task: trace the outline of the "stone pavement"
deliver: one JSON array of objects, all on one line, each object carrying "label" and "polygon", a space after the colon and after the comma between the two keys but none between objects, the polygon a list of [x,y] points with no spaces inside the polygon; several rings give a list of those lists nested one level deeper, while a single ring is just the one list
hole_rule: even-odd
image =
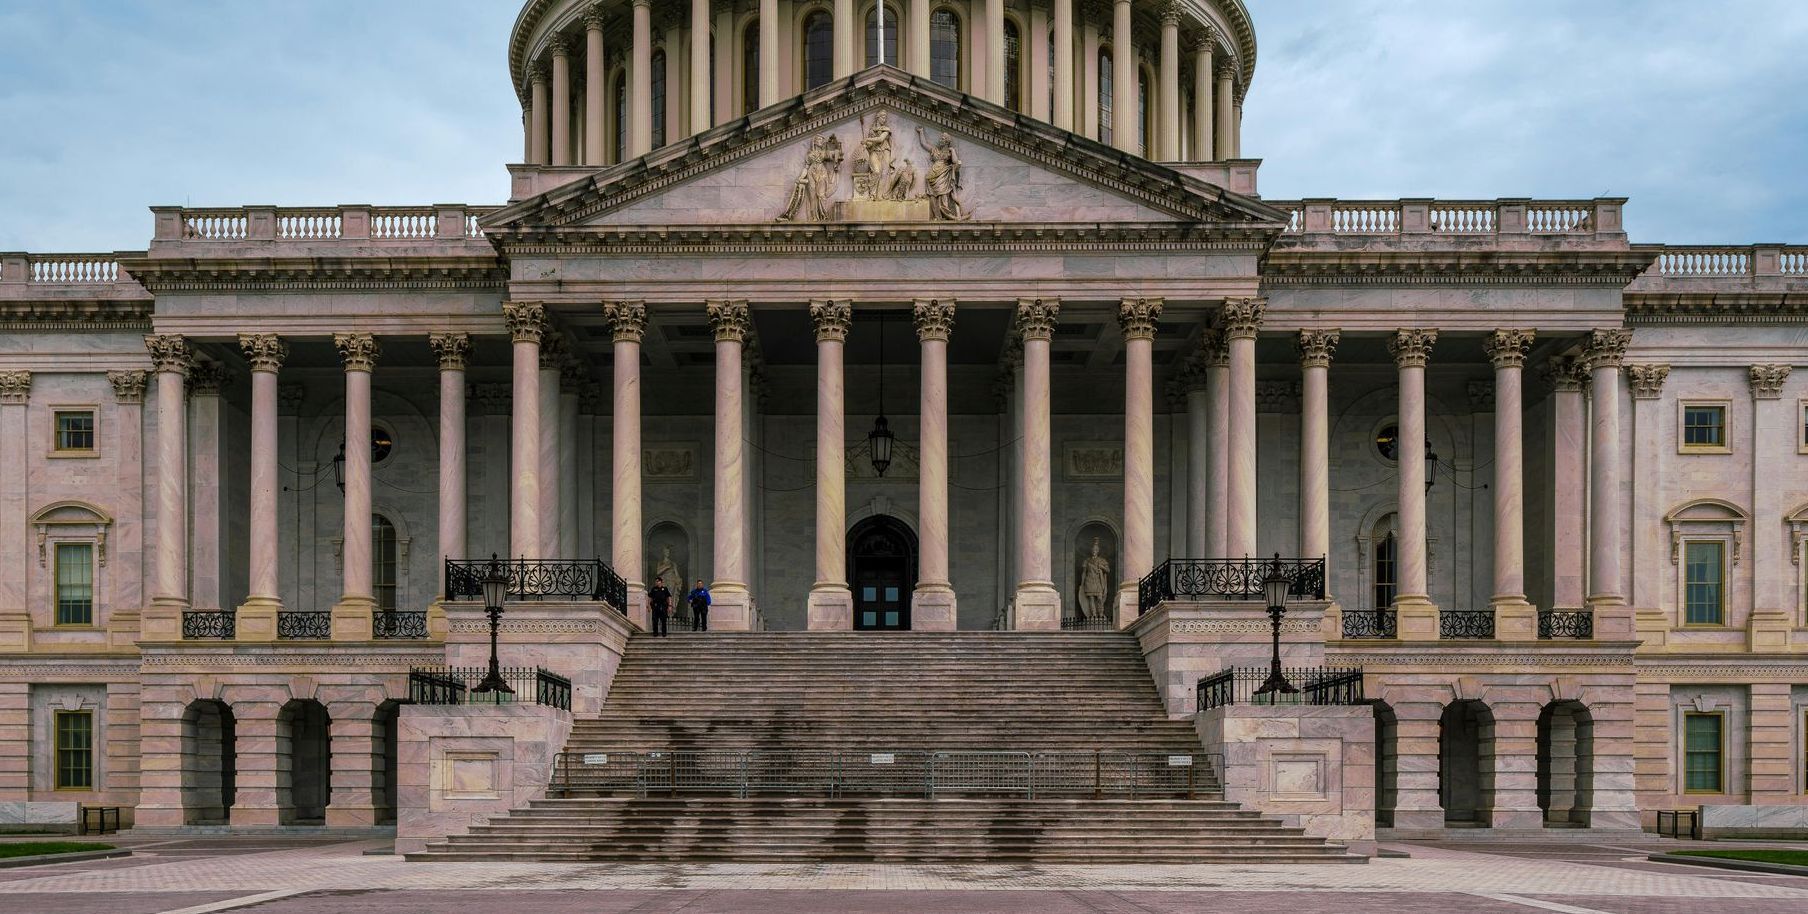
[{"label": "stone pavement", "polygon": [[1808,878],[1735,873],[1649,863],[1644,854],[1678,844],[1655,839],[1614,844],[1484,845],[1401,844],[1412,859],[1378,859],[1365,866],[1120,866],[649,865],[486,863],[409,863],[393,856],[366,856],[382,842],[299,843],[271,839],[239,844],[229,840],[127,840],[137,857],[9,871],[0,883],[0,914],[202,914],[226,910],[274,914],[351,914],[407,912],[446,914],[480,905],[485,913],[604,914],[804,914],[808,912],[979,912],[983,914],[1152,914],[1279,909],[1287,914],[1552,911],[1573,914],[1692,914],[1704,910],[1766,914],[1808,910]]}]

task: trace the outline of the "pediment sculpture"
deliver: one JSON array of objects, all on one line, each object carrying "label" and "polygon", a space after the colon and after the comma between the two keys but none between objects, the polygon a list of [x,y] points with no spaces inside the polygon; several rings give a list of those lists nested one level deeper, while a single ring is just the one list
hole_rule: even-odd
[{"label": "pediment sculpture", "polygon": [[921,222],[934,221],[965,221],[971,217],[957,196],[963,188],[960,159],[950,134],[943,132],[931,143],[920,126],[916,130],[917,144],[928,158],[928,170],[921,175],[910,158],[896,154],[892,125],[886,112],[880,110],[870,121],[861,116],[861,137],[854,151],[851,166],[853,193],[848,200],[838,200],[843,149],[840,139],[833,133],[820,134],[812,139],[779,221]]}]

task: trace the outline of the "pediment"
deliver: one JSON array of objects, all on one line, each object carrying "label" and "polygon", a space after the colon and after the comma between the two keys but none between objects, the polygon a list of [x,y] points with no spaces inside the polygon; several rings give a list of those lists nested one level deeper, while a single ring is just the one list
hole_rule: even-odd
[{"label": "pediment", "polygon": [[1120,226],[1278,234],[1287,217],[1280,211],[1160,165],[886,67],[878,67],[614,167],[505,208],[484,220],[485,233],[496,239],[566,233],[607,233],[633,229],[889,225],[904,231],[970,226]]}]

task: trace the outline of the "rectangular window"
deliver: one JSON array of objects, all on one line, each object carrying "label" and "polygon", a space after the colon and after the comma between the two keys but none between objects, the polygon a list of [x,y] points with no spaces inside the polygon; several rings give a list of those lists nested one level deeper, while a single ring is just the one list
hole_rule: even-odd
[{"label": "rectangular window", "polygon": [[1726,406],[1722,404],[1684,403],[1683,416],[1681,444],[1684,450],[1722,450],[1727,449]]},{"label": "rectangular window", "polygon": [[56,625],[93,625],[93,545],[89,543],[58,543],[55,549]]},{"label": "rectangular window", "polygon": [[1724,715],[1719,712],[1704,713],[1690,712],[1684,714],[1684,751],[1685,793],[1723,793],[1723,733]]},{"label": "rectangular window", "polygon": [[1685,623],[1693,625],[1724,625],[1724,561],[1725,543],[1718,541],[1689,541],[1684,544],[1685,584]]},{"label": "rectangular window", "polygon": [[54,717],[55,739],[55,788],[61,790],[93,790],[93,713],[89,711],[56,711]]},{"label": "rectangular window", "polygon": [[1808,401],[1801,401],[1799,404],[1801,412],[1798,428],[1798,453],[1808,453]]},{"label": "rectangular window", "polygon": [[55,421],[55,450],[62,452],[92,452],[95,447],[95,420],[93,410],[59,410],[54,413]]}]

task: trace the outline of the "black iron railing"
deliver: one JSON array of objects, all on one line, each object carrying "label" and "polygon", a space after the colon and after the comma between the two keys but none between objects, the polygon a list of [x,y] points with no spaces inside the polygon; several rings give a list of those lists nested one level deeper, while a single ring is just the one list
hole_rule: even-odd
[{"label": "black iron railing", "polygon": [[1366,610],[1345,611],[1342,617],[1342,638],[1347,639],[1396,639],[1398,635],[1398,616],[1396,611],[1390,608],[1375,610]]},{"label": "black iron railing", "polygon": [[1139,582],[1139,614],[1148,612],[1167,600],[1261,600],[1264,596],[1264,580],[1277,571],[1290,581],[1289,595],[1295,599],[1323,600],[1325,596],[1325,560],[1321,558],[1275,558],[1269,559],[1169,559]]},{"label": "black iron railing", "polygon": [[1658,810],[1657,815],[1657,831],[1659,835],[1676,839],[1701,840],[1700,814],[1699,810]]},{"label": "black iron railing", "polygon": [[1543,639],[1589,639],[1593,637],[1593,613],[1589,611],[1541,610],[1538,616],[1538,638]]},{"label": "black iron railing", "polygon": [[1441,639],[1491,639],[1495,637],[1495,613],[1491,610],[1440,610],[1439,627]]},{"label": "black iron railing", "polygon": [[236,613],[231,610],[187,610],[182,613],[182,638],[186,640],[234,640],[236,632]]},{"label": "black iron railing", "polygon": [[1261,695],[1255,694],[1269,676],[1268,667],[1236,667],[1199,680],[1196,686],[1196,710],[1203,711],[1235,704],[1276,705],[1355,705],[1364,703],[1362,668],[1352,667],[1282,668],[1282,674],[1299,691],[1294,693],[1273,692]]},{"label": "black iron railing", "polygon": [[1080,616],[1064,617],[1061,622],[1061,630],[1097,630],[1108,631],[1116,629],[1116,619],[1109,615],[1088,619]]},{"label": "black iron railing", "polygon": [[410,699],[416,704],[435,705],[533,703],[570,711],[572,686],[570,680],[541,668],[500,668],[500,676],[514,692],[474,692],[475,687],[487,676],[488,669],[432,666],[411,668],[409,676]]},{"label": "black iron railing", "polygon": [[422,639],[427,638],[426,611],[403,611],[378,609],[373,612],[373,638],[383,640],[399,640]]},{"label": "black iron railing", "polygon": [[[609,565],[599,559],[551,560],[514,559],[493,562],[508,576],[507,599],[517,601],[597,601],[605,603],[625,614],[627,610],[626,582]],[[459,560],[447,559],[445,563],[445,594],[450,601],[482,599],[482,581],[492,566],[492,560]]]},{"label": "black iron railing", "polygon": [[332,636],[331,619],[330,611],[279,610],[277,614],[277,638],[284,640],[330,640]]}]

